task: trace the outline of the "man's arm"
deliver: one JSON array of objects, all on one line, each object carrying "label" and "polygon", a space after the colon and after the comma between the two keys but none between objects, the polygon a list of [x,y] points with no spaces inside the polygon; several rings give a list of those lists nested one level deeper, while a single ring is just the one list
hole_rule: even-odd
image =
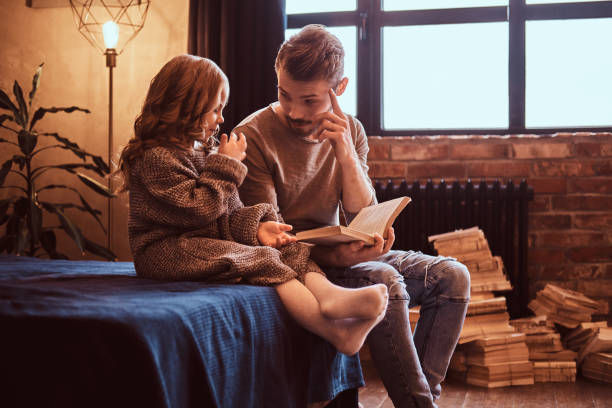
[{"label": "man's arm", "polygon": [[363,262],[369,261],[387,253],[392,247],[394,240],[394,229],[390,227],[388,233],[388,237],[386,241],[377,232],[375,235],[375,245],[366,247],[362,241],[358,241],[346,244],[340,244],[333,247],[318,246],[314,246],[311,251],[311,257],[318,265],[323,266],[348,267]]},{"label": "man's arm", "polygon": [[[358,128],[354,144],[351,135],[348,119],[339,107],[335,93],[330,89],[329,93],[332,105],[332,111],[320,115],[321,122],[316,134],[320,140],[329,139],[335,152],[336,157],[342,169],[342,204],[348,218],[352,218],[360,209],[377,202],[372,184],[367,174],[367,161],[368,146],[362,130]],[[394,229],[390,228],[388,234],[388,239],[384,240],[379,234],[375,234],[375,246],[364,246],[363,242],[355,242],[347,244],[342,244],[332,247],[314,246],[311,252],[312,259],[319,265],[326,266],[347,267],[363,262],[372,260],[388,252],[394,243]]]},{"label": "man's arm", "polygon": [[348,119],[340,108],[334,91],[330,88],[329,93],[332,106],[332,112],[325,112],[319,116],[320,124],[315,136],[322,140],[328,139],[332,145],[338,162],[342,170],[342,202],[344,210],[350,213],[356,213],[362,208],[371,205],[375,200],[369,177],[365,173],[361,161],[365,162],[367,151],[367,144],[360,144],[360,152],[358,152],[352,139]]}]

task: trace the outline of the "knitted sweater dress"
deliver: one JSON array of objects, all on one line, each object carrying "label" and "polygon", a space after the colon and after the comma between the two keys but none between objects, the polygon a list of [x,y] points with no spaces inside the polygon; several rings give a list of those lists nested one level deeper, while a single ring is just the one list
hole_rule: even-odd
[{"label": "knitted sweater dress", "polygon": [[259,222],[277,221],[277,214],[269,203],[245,207],[240,200],[237,189],[246,176],[247,168],[238,160],[214,153],[206,156],[204,152],[175,149],[163,147],[146,149],[142,157],[131,163],[129,182],[129,240],[137,274],[142,277],[178,280],[197,280],[215,283],[241,283],[259,285],[274,285],[296,278],[303,280],[303,275],[308,271],[324,273],[309,257],[310,249],[306,244],[294,243],[284,246],[279,250],[259,244],[256,234]]}]

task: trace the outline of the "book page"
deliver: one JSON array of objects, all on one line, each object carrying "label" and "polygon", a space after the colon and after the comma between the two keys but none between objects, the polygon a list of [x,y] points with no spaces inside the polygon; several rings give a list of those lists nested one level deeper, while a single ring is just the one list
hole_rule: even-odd
[{"label": "book page", "polygon": [[377,233],[386,238],[385,232],[391,225],[397,216],[410,201],[410,197],[400,197],[395,199],[391,200],[371,206],[362,208],[357,215],[349,225],[349,228],[372,234]]}]

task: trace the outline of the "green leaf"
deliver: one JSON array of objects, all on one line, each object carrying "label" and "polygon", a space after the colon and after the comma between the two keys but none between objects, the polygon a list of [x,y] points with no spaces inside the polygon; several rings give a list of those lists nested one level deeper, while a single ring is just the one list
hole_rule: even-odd
[{"label": "green leaf", "polygon": [[81,173],[77,173],[77,176],[83,183],[96,192],[107,197],[112,198],[116,196],[109,188],[103,185],[97,181],[92,178],[85,175]]},{"label": "green leaf", "polygon": [[23,218],[25,217],[28,211],[29,207],[29,200],[25,197],[21,197],[16,200],[16,201],[14,205],[14,215],[19,216],[17,217]]},{"label": "green leaf", "polygon": [[55,138],[59,142],[65,146],[57,146],[67,150],[70,150],[76,155],[84,161],[89,154],[80,148],[77,144],[72,142],[68,139],[60,136],[56,133],[42,133],[39,135],[45,136],[49,136]]},{"label": "green leaf", "polygon": [[32,88],[29,94],[29,105],[31,106],[33,98],[34,98],[35,94],[40,83],[40,79],[44,63],[41,63],[37,68],[32,81]]},{"label": "green leaf", "polygon": [[33,151],[37,143],[38,137],[35,133],[24,130],[21,130],[18,135],[18,140],[21,151],[27,156]]},{"label": "green leaf", "polygon": [[86,169],[94,171],[101,176],[104,177],[105,175],[96,165],[87,163],[76,163],[72,164],[71,162],[71,164],[67,164],[52,166],[47,167],[50,168],[56,168],[65,170],[73,174],[74,174],[78,173],[74,169],[81,168]]},{"label": "green leaf", "polygon": [[27,106],[24,98],[22,89],[18,82],[14,80],[13,91],[19,106],[19,115],[21,122],[21,126],[26,127],[29,120],[28,106]]},{"label": "green leaf", "polygon": [[42,227],[42,216],[43,216],[41,208],[38,205],[36,198],[36,194],[33,188],[32,191],[29,202],[30,202],[29,209],[29,217],[28,217],[31,236],[34,242],[38,242],[40,238]]},{"label": "green leaf", "polygon": [[89,252],[102,257],[110,261],[117,261],[117,256],[108,248],[99,245],[85,238],[85,249]]},{"label": "green leaf", "polygon": [[98,216],[98,215],[102,213],[100,211],[95,209],[85,200],[83,196],[79,194],[80,199],[82,204],[86,211],[90,213],[96,220],[104,232],[105,233],[106,233],[106,229]]},{"label": "green leaf", "polygon": [[29,234],[27,224],[23,218],[19,220],[19,225],[17,237],[16,254],[22,254],[27,246],[28,242]]},{"label": "green leaf", "polygon": [[22,170],[26,164],[26,157],[24,156],[18,155],[14,155],[12,159],[14,163],[18,164],[21,171]]},{"label": "green leaf", "polygon": [[72,238],[82,253],[83,253],[84,249],[84,243],[82,234],[78,228],[64,213],[59,206],[51,203],[41,202],[42,206],[49,211],[53,212],[57,215],[63,230]]},{"label": "green leaf", "polygon": [[5,179],[12,167],[13,161],[11,158],[3,163],[2,167],[0,167],[0,185],[1,187],[4,183]]},{"label": "green leaf", "polygon": [[40,241],[43,248],[49,255],[51,258],[53,255],[56,251],[56,246],[57,242],[55,232],[52,230],[45,230],[41,235]]},{"label": "green leaf", "polygon": [[11,204],[15,201],[15,197],[11,197],[6,199],[0,200],[0,218],[3,218],[6,214]]},{"label": "green leaf", "polygon": [[14,214],[9,217],[6,228],[6,237],[10,237],[6,243],[6,249],[7,253],[14,253],[17,234],[18,232],[20,218]]},{"label": "green leaf", "polygon": [[16,118],[17,118],[19,112],[17,108],[10,99],[9,97],[4,91],[0,90],[0,108],[3,109],[7,110],[11,110]]},{"label": "green leaf", "polygon": [[[86,212],[90,213],[96,220],[106,234],[106,229],[98,216],[102,214],[102,212],[92,207],[85,199],[78,190],[72,187],[65,185],[50,184],[41,188],[37,191],[38,193],[45,190],[62,188],[70,190],[76,193],[79,197],[83,207],[79,207],[75,205],[71,204],[71,208],[75,208],[80,210]],[[68,205],[63,205],[63,208],[68,208]]]},{"label": "green leaf", "polygon": [[0,125],[2,125],[5,120],[9,120],[12,121],[14,120],[13,116],[7,114],[4,114],[0,115]]},{"label": "green leaf", "polygon": [[90,113],[89,109],[80,108],[76,106],[70,107],[61,107],[41,108],[37,109],[35,113],[30,124],[30,130],[33,129],[36,122],[43,118],[46,113],[55,113],[60,112],[71,113],[75,111],[80,111],[86,113]]},{"label": "green leaf", "polygon": [[110,173],[110,169],[109,167],[102,158],[103,157],[97,156],[92,156],[92,159],[94,162],[98,167],[101,170],[106,174]]}]

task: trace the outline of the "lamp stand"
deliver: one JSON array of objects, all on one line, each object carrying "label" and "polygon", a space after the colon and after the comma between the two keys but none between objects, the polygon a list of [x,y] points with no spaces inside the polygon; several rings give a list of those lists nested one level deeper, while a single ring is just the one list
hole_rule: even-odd
[{"label": "lamp stand", "polygon": [[[117,53],[115,49],[109,49],[107,48],[105,52],[106,60],[106,65],[109,69],[109,110],[108,133],[108,164],[110,171],[108,182],[108,188],[112,193],[112,177],[114,169],[113,168],[112,158],[113,146],[113,68],[116,67],[116,61]],[[112,235],[112,198],[108,196],[107,207],[107,248],[111,251]]]}]

